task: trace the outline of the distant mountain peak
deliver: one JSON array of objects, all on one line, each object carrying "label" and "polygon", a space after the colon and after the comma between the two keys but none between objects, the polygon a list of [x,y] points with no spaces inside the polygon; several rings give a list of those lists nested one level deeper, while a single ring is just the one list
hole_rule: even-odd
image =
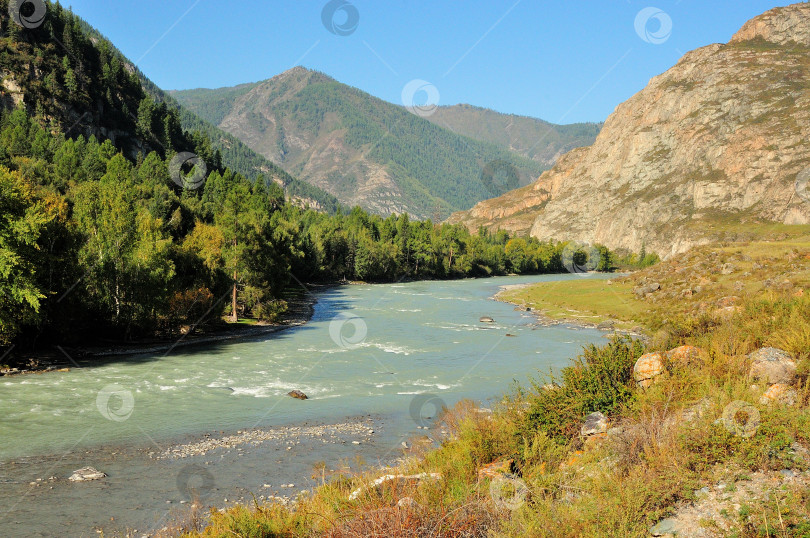
[{"label": "distant mountain peak", "polygon": [[533,184],[480,203],[468,211],[454,214],[449,221],[463,223],[473,230],[481,226],[531,235],[539,239],[573,240],[638,251],[644,246],[664,257],[686,251],[697,244],[746,233],[756,223],[810,224],[810,196],[800,182],[810,171],[810,94],[807,90],[807,47],[810,42],[810,4],[798,4],[770,11],[747,22],[728,44],[713,44],[685,54],[675,66],[652,79],[646,88],[615,108],[593,145],[570,151]]},{"label": "distant mountain peak", "polygon": [[800,3],[782,7],[774,8],[746,22],[743,26],[731,39],[731,44],[759,39],[779,45],[798,44],[806,47],[810,45],[810,5],[806,3]]},{"label": "distant mountain peak", "polygon": [[[436,120],[419,117],[397,104],[393,104],[341,83],[320,72],[302,67],[295,67],[249,88],[201,92],[178,92],[173,95],[187,106],[294,175],[333,194],[346,206],[359,205],[369,211],[383,215],[407,213],[418,218],[446,217],[454,210],[468,208],[478,201],[504,192],[507,187],[484,176],[488,166],[494,162],[515,168],[518,185],[532,182],[562,150],[593,141],[595,133],[592,125],[582,140],[575,134],[555,132],[556,127],[530,118],[520,118],[515,129],[508,128],[512,118],[484,108],[462,107],[477,117],[456,122],[451,119],[458,107],[450,111],[435,111]],[[532,147],[542,134],[543,145],[537,148],[544,158],[532,160],[518,150]],[[467,125],[491,126],[488,132],[467,130]],[[515,140],[511,131],[522,134]]]}]

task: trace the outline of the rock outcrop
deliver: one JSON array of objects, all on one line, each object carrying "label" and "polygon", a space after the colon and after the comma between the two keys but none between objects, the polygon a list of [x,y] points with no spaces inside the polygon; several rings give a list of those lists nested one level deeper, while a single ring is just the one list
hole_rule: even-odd
[{"label": "rock outcrop", "polygon": [[749,373],[749,377],[754,380],[761,380],[768,384],[791,384],[796,376],[797,366],[791,355],[784,351],[776,348],[768,347],[756,350],[747,357],[752,361]]},{"label": "rock outcrop", "polygon": [[654,384],[665,371],[664,361],[661,353],[649,353],[641,356],[634,365],[633,373],[634,379],[639,387],[643,388],[647,388]]},{"label": "rock outcrop", "polygon": [[810,40],[810,4],[798,4],[772,10],[746,23],[728,44],[714,44],[689,52],[672,69],[652,79],[646,88],[616,108],[592,146],[571,151],[530,185],[480,203],[470,210],[454,214],[449,222],[462,222],[473,230],[482,225],[545,239],[571,240],[639,251],[643,245],[665,258],[716,238],[720,228],[764,220],[790,224],[810,223],[810,196],[797,190],[797,180],[810,163],[810,92],[807,87]]}]

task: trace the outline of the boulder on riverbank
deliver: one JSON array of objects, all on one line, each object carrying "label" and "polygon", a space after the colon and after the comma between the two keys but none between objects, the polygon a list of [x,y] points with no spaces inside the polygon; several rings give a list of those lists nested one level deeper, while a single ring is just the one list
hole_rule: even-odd
[{"label": "boulder on riverbank", "polygon": [[609,421],[607,417],[600,412],[594,412],[587,416],[581,430],[581,434],[583,437],[587,437],[606,434],[609,426]]},{"label": "boulder on riverbank", "polygon": [[368,485],[355,489],[349,496],[349,500],[355,500],[363,493],[367,491],[375,491],[379,493],[379,489],[381,485],[393,482],[400,486],[407,484],[413,485],[418,483],[423,480],[441,480],[442,476],[441,473],[420,473],[412,475],[385,475],[376,479]]},{"label": "boulder on riverbank", "polygon": [[484,466],[478,470],[478,476],[479,480],[486,478],[495,479],[511,473],[514,465],[514,459],[507,459],[493,462]]},{"label": "boulder on riverbank", "polygon": [[306,394],[299,390],[293,390],[288,393],[288,396],[298,399],[302,400],[306,400],[309,398]]},{"label": "boulder on riverbank", "polygon": [[635,364],[633,371],[634,378],[638,386],[642,388],[647,388],[656,382],[657,378],[663,374],[665,370],[663,358],[660,353],[648,353],[641,356]]},{"label": "boulder on riverbank", "polygon": [[91,481],[96,480],[107,477],[107,474],[96,469],[92,467],[87,467],[74,471],[69,478],[70,481],[77,482]]}]

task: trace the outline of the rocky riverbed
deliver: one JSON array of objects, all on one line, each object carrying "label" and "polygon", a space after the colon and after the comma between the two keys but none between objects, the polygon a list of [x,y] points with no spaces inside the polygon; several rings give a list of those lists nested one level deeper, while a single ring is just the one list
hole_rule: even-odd
[{"label": "rocky riverbed", "polygon": [[156,459],[183,458],[206,455],[218,449],[234,449],[240,451],[271,441],[281,445],[285,445],[287,450],[291,450],[293,446],[309,442],[344,444],[359,444],[370,441],[374,434],[373,423],[371,417],[364,417],[355,422],[345,422],[336,424],[303,426],[294,426],[264,429],[241,430],[231,435],[217,437],[207,434],[204,439],[190,443],[174,445],[159,454],[149,453]]}]

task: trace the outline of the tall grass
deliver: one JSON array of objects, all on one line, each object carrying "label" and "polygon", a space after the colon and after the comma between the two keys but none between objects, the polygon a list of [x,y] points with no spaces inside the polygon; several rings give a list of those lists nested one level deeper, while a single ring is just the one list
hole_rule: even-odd
[{"label": "tall grass", "polygon": [[[327,483],[290,509],[273,504],[213,511],[207,528],[200,532],[189,528],[188,536],[224,537],[327,536],[554,536],[648,536],[649,527],[672,512],[675,506],[695,500],[695,490],[722,480],[732,485],[755,472],[775,473],[784,469],[808,470],[810,463],[798,453],[810,446],[810,300],[802,295],[770,292],[745,297],[737,314],[723,319],[704,314],[672,316],[646,345],[626,337],[614,339],[602,346],[589,346],[553,381],[539,377],[505,397],[492,414],[479,412],[473,402],[463,401],[440,417],[451,434],[439,447],[404,465],[402,472],[441,472],[442,480],[387,485],[348,502],[348,494],[378,472],[370,469],[365,476],[341,476]],[[797,484],[765,491],[730,516],[737,537],[810,536],[810,493]],[[746,375],[750,365],[747,354],[761,346],[777,346],[793,354],[801,365],[795,387],[799,402],[795,407],[759,404],[763,386],[753,389]],[[477,470],[490,462],[513,459],[515,472],[529,489],[525,502],[512,512],[496,504],[490,494],[488,478],[480,479]],[[683,363],[671,359],[660,382],[645,390],[634,387],[632,365],[643,352],[664,351],[684,343],[700,347],[700,356]],[[761,423],[751,438],[737,437],[717,421],[728,404],[739,400],[751,403],[760,412]],[[595,410],[608,415],[614,428],[602,442],[583,443],[578,434],[584,417]],[[408,505],[398,505],[405,496],[413,500]]]}]

